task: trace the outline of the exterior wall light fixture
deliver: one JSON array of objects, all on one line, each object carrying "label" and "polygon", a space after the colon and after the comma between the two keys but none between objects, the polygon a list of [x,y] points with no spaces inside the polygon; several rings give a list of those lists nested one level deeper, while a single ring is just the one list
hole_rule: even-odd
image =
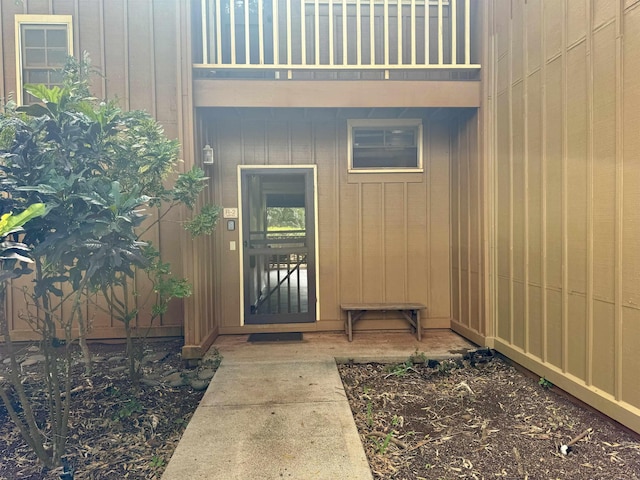
[{"label": "exterior wall light fixture", "polygon": [[206,144],[203,149],[203,162],[202,160],[203,165],[213,165],[215,162],[214,155],[214,151],[212,147],[208,144]]}]

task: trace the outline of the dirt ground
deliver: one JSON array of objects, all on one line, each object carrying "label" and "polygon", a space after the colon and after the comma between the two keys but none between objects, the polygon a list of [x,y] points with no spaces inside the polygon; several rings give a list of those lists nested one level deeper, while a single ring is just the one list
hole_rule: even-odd
[{"label": "dirt ground", "polygon": [[[91,344],[95,374],[88,379],[84,374],[84,365],[78,362],[72,369],[72,385],[73,389],[67,457],[69,463],[75,470],[75,479],[155,479],[160,477],[184,430],[204,393],[185,382],[183,386],[172,387],[161,379],[187,373],[196,375],[202,368],[186,371],[180,356],[181,340],[149,342],[145,345],[144,353],[149,362],[143,367],[147,384],[134,389],[124,369],[125,345]],[[44,471],[25,443],[9,417],[4,405],[0,400],[0,480],[58,479],[60,471]],[[26,386],[38,403],[47,400],[42,393],[42,364],[27,365],[26,360],[37,357],[37,345],[21,345],[20,352]],[[2,361],[3,354],[0,350],[0,374],[9,366]],[[74,358],[80,359],[80,352],[74,352]]]},{"label": "dirt ground", "polygon": [[[540,385],[537,379],[526,376],[492,355],[479,354],[464,362],[346,365],[339,367],[374,477],[378,479],[462,479],[640,480],[640,438],[600,415],[573,403],[549,385]],[[151,360],[145,368],[148,384],[134,390],[122,368],[123,345],[94,344],[91,349],[96,357],[94,378],[88,383],[81,363],[73,368],[73,405],[67,458],[75,470],[75,479],[159,479],[203,393],[189,385],[174,387],[160,380],[189,373],[180,358],[180,340],[148,343],[145,353]],[[0,480],[29,479],[57,479],[59,471],[44,472],[21,438],[0,401]],[[28,390],[38,392],[42,369],[38,363],[23,367]],[[37,354],[33,345],[21,347],[21,358],[28,359]],[[581,436],[565,456],[559,447]],[[192,371],[210,370],[216,366],[204,365]],[[0,360],[0,374],[7,366]]]},{"label": "dirt ground", "polygon": [[[570,400],[550,384],[523,374],[489,352],[482,352],[463,362],[422,362],[387,366],[378,364],[342,365],[340,371],[373,474],[375,479],[468,479],[631,480],[640,479],[640,438],[607,418]],[[567,455],[561,453],[561,447],[573,441]]]}]

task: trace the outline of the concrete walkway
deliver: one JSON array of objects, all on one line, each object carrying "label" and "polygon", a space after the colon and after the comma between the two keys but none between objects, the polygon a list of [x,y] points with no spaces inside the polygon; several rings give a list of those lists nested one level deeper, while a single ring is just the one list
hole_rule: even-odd
[{"label": "concrete walkway", "polygon": [[207,479],[234,480],[274,479],[363,480],[372,478],[366,458],[337,369],[335,359],[361,361],[402,361],[417,350],[430,358],[441,358],[459,355],[466,349],[474,349],[473,345],[448,330],[426,335],[419,344],[407,334],[366,334],[348,344],[343,335],[325,334],[305,334],[304,342],[276,344],[248,344],[245,336],[221,337],[215,345],[223,356],[223,360],[171,459],[163,476],[163,480]]}]

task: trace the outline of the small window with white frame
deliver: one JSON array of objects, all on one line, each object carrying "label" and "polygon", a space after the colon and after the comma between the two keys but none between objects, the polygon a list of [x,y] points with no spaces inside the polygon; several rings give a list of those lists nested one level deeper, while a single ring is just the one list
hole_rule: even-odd
[{"label": "small window with white frame", "polygon": [[16,50],[17,83],[16,100],[18,104],[28,104],[36,101],[24,89],[25,84],[43,84],[49,87],[62,84],[62,75],[61,70],[69,56],[73,54],[73,44],[72,17],[68,15],[16,15],[15,19],[16,37]]},{"label": "small window with white frame", "polygon": [[348,120],[349,156],[349,173],[370,172],[422,172],[422,119],[359,119],[357,120]]}]

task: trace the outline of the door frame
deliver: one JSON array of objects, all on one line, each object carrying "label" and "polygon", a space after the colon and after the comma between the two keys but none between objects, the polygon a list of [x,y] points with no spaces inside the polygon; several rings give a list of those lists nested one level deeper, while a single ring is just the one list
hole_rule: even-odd
[{"label": "door frame", "polygon": [[317,164],[312,164],[288,165],[285,164],[281,165],[238,165],[237,170],[238,214],[238,224],[239,242],[238,246],[239,268],[239,280],[240,300],[239,304],[240,324],[242,327],[246,326],[245,321],[244,263],[244,241],[242,189],[242,171],[274,169],[287,170],[301,169],[302,170],[309,170],[312,174],[314,213],[314,240],[315,274],[316,305],[315,306],[315,321],[311,323],[283,324],[268,324],[256,325],[250,324],[249,327],[257,327],[263,329],[271,325],[278,327],[284,325],[311,325],[317,323],[320,316],[319,260],[318,208],[318,197]]}]

